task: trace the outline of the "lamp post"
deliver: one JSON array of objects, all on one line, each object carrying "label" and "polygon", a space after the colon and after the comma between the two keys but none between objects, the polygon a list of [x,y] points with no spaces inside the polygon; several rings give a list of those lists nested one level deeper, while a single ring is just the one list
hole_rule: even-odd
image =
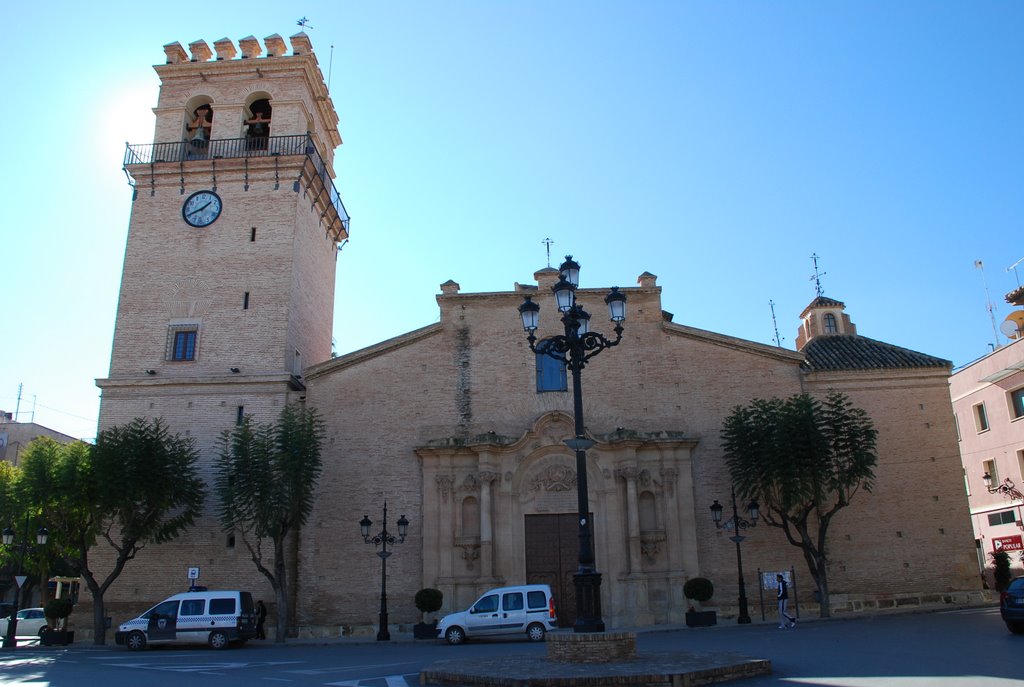
[{"label": "lamp post", "polygon": [[[18,566],[19,575],[16,576],[16,589],[6,634],[3,640],[3,648],[17,649],[17,616],[20,606],[20,600],[21,588],[25,580],[24,574],[24,560],[27,551],[33,548],[27,540],[29,527],[29,515],[26,513],[25,525],[21,541],[15,545],[14,541],[16,534],[12,526],[7,527],[2,533],[2,541],[5,547],[15,547],[20,551]],[[48,539],[48,531],[44,526],[37,531],[36,542],[39,547],[44,546]]]},{"label": "lamp post", "polygon": [[590,316],[576,300],[580,265],[569,255],[559,268],[560,279],[553,289],[558,309],[562,314],[563,334],[546,338],[538,346],[535,334],[538,327],[540,306],[528,295],[518,309],[531,351],[544,354],[564,363],[572,375],[574,411],[574,438],[564,441],[575,453],[576,462],[579,540],[578,568],[574,578],[576,597],[576,617],[574,632],[605,632],[601,611],[600,590],[601,576],[596,569],[589,512],[586,451],[594,442],[585,436],[582,399],[581,373],[588,360],[606,349],[619,344],[622,338],[626,296],[613,287],[604,299],[608,307],[616,338],[611,340],[598,333],[589,330]]},{"label": "lamp post", "polygon": [[994,480],[990,473],[985,472],[983,476],[983,481],[986,488],[989,493],[1000,493],[1010,500],[1019,499],[1024,499],[1024,494],[1018,489],[1010,478],[1005,478],[1002,483],[994,486]]},{"label": "lamp post", "polygon": [[723,507],[716,499],[710,507],[716,528],[732,529],[736,533],[729,539],[735,543],[737,560],[739,596],[739,616],[737,620],[738,624],[750,624],[751,620],[748,610],[748,602],[746,594],[742,563],[741,542],[746,538],[739,534],[739,530],[756,527],[759,514],[759,505],[756,500],[751,500],[747,507],[750,515],[750,520],[739,517],[736,500],[735,487],[731,486],[732,518],[723,523],[722,518]]},{"label": "lamp post", "polygon": [[377,641],[389,641],[387,601],[386,582],[386,559],[393,553],[386,547],[404,542],[407,534],[409,522],[403,514],[397,522],[398,532],[397,537],[387,531],[387,505],[385,500],[383,510],[382,531],[371,537],[369,532],[373,522],[365,515],[360,522],[361,533],[365,543],[380,546],[381,550],[376,553],[381,559],[382,564],[379,621],[379,629],[377,635]]}]

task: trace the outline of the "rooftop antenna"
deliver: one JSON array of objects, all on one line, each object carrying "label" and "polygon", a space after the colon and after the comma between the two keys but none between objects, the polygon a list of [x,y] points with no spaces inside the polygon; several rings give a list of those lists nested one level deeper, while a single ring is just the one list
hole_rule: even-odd
[{"label": "rooftop antenna", "polygon": [[332,74],[333,60],[334,44],[333,46],[333,42],[330,46],[329,66],[329,70],[327,83],[328,91],[330,88],[331,78]]},{"label": "rooftop antenna", "polygon": [[978,259],[974,261],[974,266],[981,271],[982,278],[986,301],[986,307],[989,313],[994,336],[995,345],[991,348],[994,350],[999,347],[999,336],[995,318],[995,307],[991,300],[984,271],[984,265],[982,260]]},{"label": "rooftop antenna", "polygon": [[1023,257],[1005,269],[1008,272],[1013,270],[1015,277],[1017,281],[1017,286],[1019,287],[1021,286],[1019,274],[1017,272],[1017,267],[1024,261],[1024,257]]},{"label": "rooftop antenna", "polygon": [[815,254],[810,255],[814,265],[814,276],[809,278],[815,282],[816,290],[816,297],[823,297],[823,289],[821,283],[821,277],[826,276],[827,272],[819,272],[818,263],[819,256]]},{"label": "rooftop antenna", "polygon": [[772,318],[774,331],[774,339],[773,339],[778,347],[783,348],[781,343],[782,339],[779,334],[774,306],[774,301],[770,300],[769,303],[771,311]]},{"label": "rooftop antenna", "polygon": [[541,242],[546,245],[547,259],[547,267],[549,268],[551,267],[550,252],[550,247],[554,242],[550,238],[546,238]]}]

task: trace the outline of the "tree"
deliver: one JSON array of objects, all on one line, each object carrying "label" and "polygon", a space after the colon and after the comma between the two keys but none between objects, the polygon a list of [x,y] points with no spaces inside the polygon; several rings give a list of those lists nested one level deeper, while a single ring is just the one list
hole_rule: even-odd
[{"label": "tree", "polygon": [[[79,572],[93,598],[94,644],[103,645],[106,637],[104,595],[126,566],[147,544],[162,544],[174,539],[191,526],[201,512],[206,490],[196,468],[198,453],[192,440],[171,434],[164,421],[137,418],[129,423],[110,428],[100,433],[95,446],[79,443],[29,452],[23,462],[24,489],[45,514],[54,551]],[[114,561],[106,576],[96,570],[90,555],[97,543],[105,543],[113,549]]]},{"label": "tree", "polygon": [[721,435],[732,480],[741,497],[759,499],[766,524],[782,529],[789,543],[801,549],[819,594],[822,617],[830,617],[828,579],[827,533],[834,516],[845,507],[859,490],[871,491],[877,457],[875,452],[877,433],[871,420],[863,410],[855,407],[844,394],[832,391],[823,403],[807,394],[799,394],[786,399],[754,400],[747,406],[737,406],[725,421]]},{"label": "tree", "polygon": [[990,552],[989,555],[992,561],[993,574],[996,590],[1002,592],[1008,587],[1013,576],[1011,570],[1011,562],[1009,554],[1004,550]]},{"label": "tree", "polygon": [[[258,571],[268,579],[274,591],[277,608],[275,641],[284,643],[289,615],[289,592],[285,548],[285,542],[291,533],[305,524],[313,507],[315,488],[322,469],[321,446],[324,433],[323,423],[316,411],[286,405],[276,423],[254,423],[248,415],[233,430],[224,432],[220,440],[220,452],[216,467],[215,490],[220,502],[219,516],[225,531],[232,532],[244,543]],[[264,542],[269,542],[273,553],[264,553]]]},{"label": "tree", "polygon": [[[4,570],[5,583],[0,589],[4,597],[13,586],[19,598],[28,598],[32,588],[36,585],[46,568],[45,551],[35,547],[35,534],[40,524],[38,517],[38,510],[25,495],[19,484],[22,472],[21,468],[5,461],[0,461],[0,527],[10,526],[17,532],[14,546],[0,547],[0,569]],[[15,575],[25,575],[26,579],[20,588],[15,585]],[[21,549],[22,542],[29,544],[29,548]]]}]

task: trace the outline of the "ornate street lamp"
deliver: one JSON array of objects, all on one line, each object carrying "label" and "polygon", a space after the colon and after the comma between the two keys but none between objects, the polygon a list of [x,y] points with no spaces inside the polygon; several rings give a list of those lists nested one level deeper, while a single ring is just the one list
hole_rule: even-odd
[{"label": "ornate street lamp", "polygon": [[382,531],[371,537],[369,532],[373,522],[365,515],[360,522],[361,533],[365,543],[380,546],[381,550],[376,552],[382,561],[379,625],[377,636],[377,641],[389,641],[387,601],[386,582],[386,560],[393,553],[386,547],[404,542],[406,538],[409,522],[403,514],[397,522],[398,532],[397,537],[387,531],[387,505],[385,500],[383,510]]},{"label": "ornate street lamp", "polygon": [[734,485],[731,490],[732,511],[734,516],[723,523],[721,518],[724,508],[716,499],[710,507],[716,528],[722,528],[734,530],[735,534],[729,539],[735,543],[737,559],[739,594],[739,616],[737,620],[738,624],[750,624],[751,620],[748,610],[748,602],[746,594],[742,563],[741,542],[746,538],[739,534],[739,530],[756,527],[759,514],[759,505],[756,500],[751,500],[747,507],[751,520],[746,520],[738,515],[735,490]]},{"label": "ornate street lamp", "polygon": [[1018,489],[1010,478],[1005,478],[1001,484],[993,485],[994,481],[990,473],[985,472],[983,476],[983,481],[988,492],[991,493],[1000,493],[1010,500],[1020,499],[1024,499],[1024,494]]},{"label": "ornate street lamp", "polygon": [[601,612],[600,590],[601,576],[596,569],[589,512],[586,451],[595,443],[585,436],[582,399],[581,373],[587,361],[604,350],[619,344],[622,338],[626,296],[614,286],[604,300],[608,307],[616,338],[611,340],[589,329],[590,316],[576,300],[580,265],[569,255],[559,268],[560,279],[553,289],[558,309],[562,314],[564,334],[545,338],[539,346],[535,334],[538,327],[540,306],[528,295],[518,309],[531,351],[544,354],[564,363],[572,374],[574,410],[574,438],[564,441],[575,453],[576,461],[579,539],[578,569],[574,577],[576,596],[576,613],[575,632],[603,632],[605,628]]},{"label": "ornate street lamp", "polygon": [[[2,531],[2,542],[5,547],[15,547],[20,553],[18,567],[19,574],[16,578],[16,590],[7,628],[7,633],[3,640],[3,648],[17,649],[17,615],[20,605],[21,588],[25,580],[24,571],[24,561],[26,552],[35,549],[28,541],[29,515],[26,513],[25,526],[21,540],[18,544],[14,544],[16,534],[12,525]],[[48,540],[48,530],[44,527],[37,529],[36,542],[38,547],[44,546]]]}]

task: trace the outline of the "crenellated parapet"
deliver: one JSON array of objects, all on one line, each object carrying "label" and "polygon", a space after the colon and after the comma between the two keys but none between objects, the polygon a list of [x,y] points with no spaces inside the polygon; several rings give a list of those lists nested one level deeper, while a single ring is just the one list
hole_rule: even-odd
[{"label": "crenellated parapet", "polygon": [[[186,62],[206,62],[211,60],[215,52],[217,61],[234,59],[239,52],[232,41],[225,37],[214,42],[213,52],[205,40],[198,40],[190,43],[188,54],[179,42],[169,43],[163,47],[167,59],[166,64],[178,64]],[[255,37],[249,36],[239,40],[240,59],[259,58],[265,50]],[[264,39],[263,44],[266,48],[266,58],[286,57],[288,52],[283,38],[276,33]],[[312,54],[312,44],[307,34],[301,32],[289,38],[293,56],[307,55]]]}]

